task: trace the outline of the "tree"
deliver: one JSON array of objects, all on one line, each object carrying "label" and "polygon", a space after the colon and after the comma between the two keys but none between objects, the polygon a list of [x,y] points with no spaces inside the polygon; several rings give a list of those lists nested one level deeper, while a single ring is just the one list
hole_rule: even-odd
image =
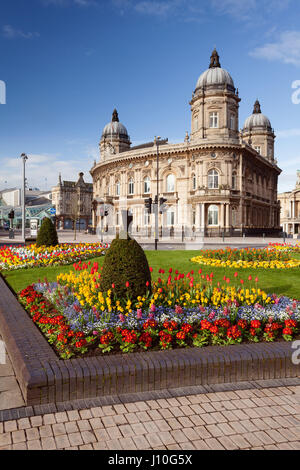
[{"label": "tree", "polygon": [[123,238],[116,237],[112,242],[110,247],[105,256],[100,282],[100,287],[102,292],[106,292],[113,287],[114,292],[118,298],[125,298],[128,296],[131,300],[135,300],[138,296],[142,296],[146,295],[147,291],[151,292],[151,275],[147,259],[142,247],[138,244],[136,240],[131,239],[127,233]]},{"label": "tree", "polygon": [[38,233],[37,240],[36,242],[37,246],[54,246],[58,245],[58,239],[57,232],[55,226],[52,222],[48,217],[45,217],[42,222],[40,229]]}]

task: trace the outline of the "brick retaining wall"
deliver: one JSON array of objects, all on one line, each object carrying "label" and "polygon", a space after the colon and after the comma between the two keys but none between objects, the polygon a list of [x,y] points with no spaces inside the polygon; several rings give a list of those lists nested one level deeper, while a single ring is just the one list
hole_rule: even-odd
[{"label": "brick retaining wall", "polygon": [[274,379],[300,377],[300,365],[294,365],[291,360],[292,352],[291,343],[285,342],[234,345],[225,347],[211,346],[203,348],[190,348],[173,350],[103,356],[65,360],[59,359],[46,340],[0,276],[0,329],[26,404],[35,405],[97,397],[168,389],[191,386],[218,384],[267,379]]}]

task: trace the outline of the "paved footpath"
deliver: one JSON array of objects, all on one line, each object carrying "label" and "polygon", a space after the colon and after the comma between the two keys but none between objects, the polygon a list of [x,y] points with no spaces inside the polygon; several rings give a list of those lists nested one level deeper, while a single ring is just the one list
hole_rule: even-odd
[{"label": "paved footpath", "polygon": [[0,422],[0,450],[24,449],[33,450],[77,449],[96,450],[100,449],[117,450],[170,450],[265,449],[300,450],[300,385],[265,388],[251,388],[254,384],[249,384],[249,389],[205,393],[94,407],[87,409],[76,409]]}]

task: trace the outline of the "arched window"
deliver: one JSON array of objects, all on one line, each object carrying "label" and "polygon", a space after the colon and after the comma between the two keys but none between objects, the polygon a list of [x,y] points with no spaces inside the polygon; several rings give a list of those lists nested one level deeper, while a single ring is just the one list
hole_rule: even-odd
[{"label": "arched window", "polygon": [[120,183],[118,180],[116,183],[116,196],[120,196]]},{"label": "arched window", "polygon": [[236,190],[237,186],[237,176],[236,171],[233,171],[232,174],[232,189],[235,190]]},{"label": "arched window", "polygon": [[208,209],[208,225],[210,226],[214,226],[218,225],[219,219],[219,210],[217,205],[210,205]]},{"label": "arched window", "polygon": [[197,182],[196,175],[194,174],[192,174],[192,189],[195,190],[196,190],[196,186]]},{"label": "arched window", "polygon": [[175,190],[175,176],[173,174],[169,174],[167,177],[166,184],[167,188],[167,192],[174,192]]},{"label": "arched window", "polygon": [[144,179],[144,194],[146,194],[150,193],[150,177],[148,176],[147,175]]},{"label": "arched window", "polygon": [[213,169],[208,172],[208,188],[211,189],[217,189],[219,186],[219,176],[218,172],[214,169]]},{"label": "arched window", "polygon": [[134,193],[134,182],[133,178],[131,178],[129,179],[128,188],[128,193],[129,195],[133,195]]}]

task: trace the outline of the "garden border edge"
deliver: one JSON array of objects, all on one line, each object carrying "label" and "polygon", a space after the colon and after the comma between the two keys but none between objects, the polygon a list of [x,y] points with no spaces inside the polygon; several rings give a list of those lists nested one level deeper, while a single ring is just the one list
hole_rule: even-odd
[{"label": "garden border edge", "polygon": [[204,348],[191,348],[115,355],[75,358],[67,360],[59,359],[45,338],[28,315],[2,277],[0,275],[0,331],[9,356],[26,405],[35,405],[124,394],[130,394],[188,387],[260,380],[300,377],[300,364],[293,364],[292,359],[293,350],[289,342],[242,344],[227,346],[208,346]]}]

